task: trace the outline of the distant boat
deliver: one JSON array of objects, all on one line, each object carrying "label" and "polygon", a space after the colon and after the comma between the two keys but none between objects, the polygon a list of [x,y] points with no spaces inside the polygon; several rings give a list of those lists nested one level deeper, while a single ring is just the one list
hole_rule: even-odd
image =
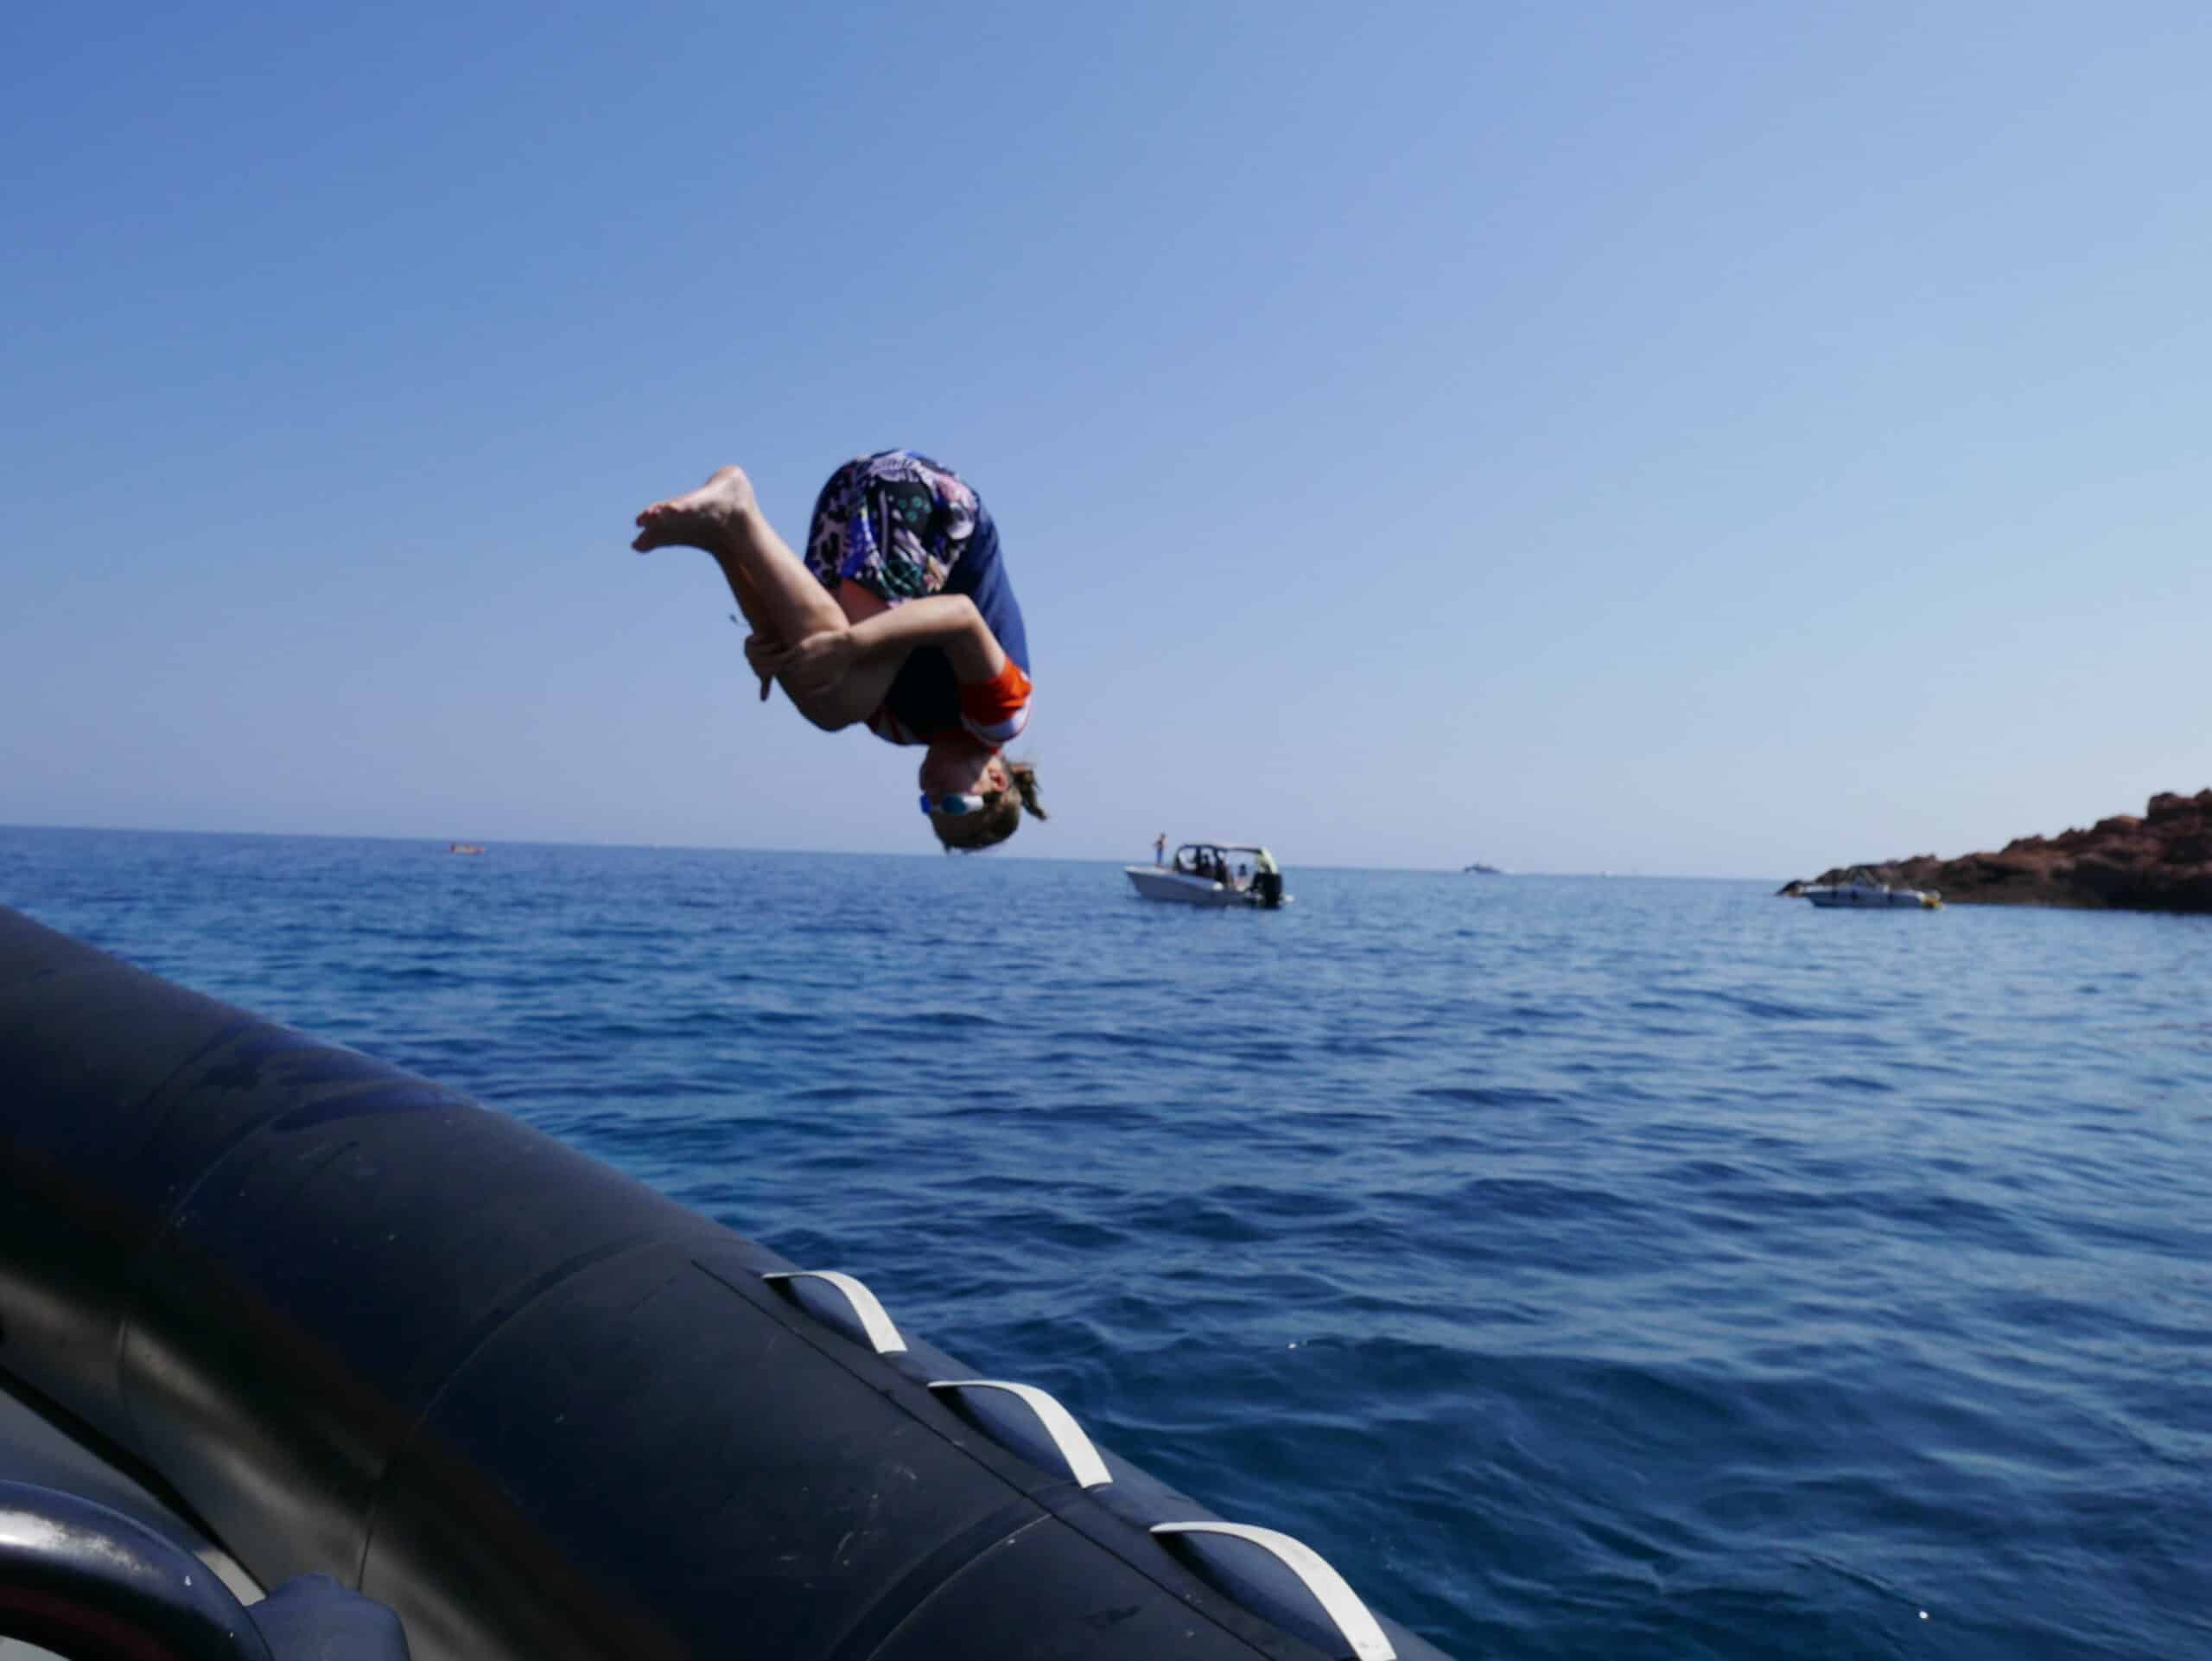
[{"label": "distant boat", "polygon": [[1890,888],[1863,869],[1855,869],[1840,882],[1805,887],[1802,895],[1817,908],[1921,909],[1942,909],[1942,903],[1939,892]]},{"label": "distant boat", "polygon": [[467,843],[454,843],[449,844],[448,852],[456,855],[482,855],[485,851],[484,845]]},{"label": "distant boat", "polygon": [[1503,875],[1506,874],[1499,868],[1486,863],[1477,862],[1469,864],[1463,868],[1463,874],[1495,875]]},{"label": "distant boat", "polygon": [[[1210,907],[1233,907],[1276,908],[1289,903],[1292,897],[1284,893],[1281,870],[1268,849],[1255,845],[1188,843],[1179,846],[1171,864],[1124,867],[1138,894],[1147,899]],[[1247,874],[1240,877],[1227,857],[1234,853],[1251,856]]]}]

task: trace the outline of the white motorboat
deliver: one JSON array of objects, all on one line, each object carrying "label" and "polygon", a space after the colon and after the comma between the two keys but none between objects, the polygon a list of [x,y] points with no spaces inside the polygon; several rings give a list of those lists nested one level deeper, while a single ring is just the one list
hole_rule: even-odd
[{"label": "white motorboat", "polygon": [[1939,892],[1892,888],[1878,881],[1863,869],[1851,870],[1845,881],[1807,887],[1802,894],[1816,908],[1916,909],[1939,909],[1943,905]]},{"label": "white motorboat", "polygon": [[1275,908],[1289,903],[1291,897],[1283,892],[1281,871],[1268,850],[1262,846],[1194,843],[1179,845],[1172,861],[1148,866],[1133,865],[1123,868],[1139,894],[1144,898],[1202,907]]}]

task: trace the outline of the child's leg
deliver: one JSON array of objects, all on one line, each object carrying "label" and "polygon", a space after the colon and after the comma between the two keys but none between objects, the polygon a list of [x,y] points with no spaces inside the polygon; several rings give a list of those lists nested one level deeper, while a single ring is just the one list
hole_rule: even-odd
[{"label": "child's leg", "polygon": [[701,489],[652,505],[637,517],[641,531],[632,544],[640,552],[668,545],[696,546],[714,556],[754,633],[791,646],[812,634],[846,627],[847,617],[838,602],[783,541],[760,510],[749,481],[738,468],[727,468],[718,470]]},{"label": "child's leg", "polygon": [[735,562],[726,563],[717,560],[718,564],[752,633],[772,644],[782,645],[766,623],[765,606],[756,586]]}]

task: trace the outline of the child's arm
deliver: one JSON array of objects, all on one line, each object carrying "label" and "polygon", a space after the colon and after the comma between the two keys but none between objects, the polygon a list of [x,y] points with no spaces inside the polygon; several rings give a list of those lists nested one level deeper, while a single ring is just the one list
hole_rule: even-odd
[{"label": "child's arm", "polygon": [[974,602],[964,595],[939,595],[912,600],[869,617],[850,627],[863,663],[887,658],[896,668],[911,651],[921,646],[935,646],[945,652],[958,682],[968,683],[988,680],[1001,672],[1007,659]]},{"label": "child's arm", "polygon": [[876,611],[842,628],[821,631],[782,651],[763,653],[755,665],[776,675],[804,716],[830,730],[865,719],[879,705],[906,657],[918,647],[934,646],[945,652],[957,680],[964,684],[993,680],[1007,668],[1007,656],[971,600],[964,595],[938,595],[912,600]]}]

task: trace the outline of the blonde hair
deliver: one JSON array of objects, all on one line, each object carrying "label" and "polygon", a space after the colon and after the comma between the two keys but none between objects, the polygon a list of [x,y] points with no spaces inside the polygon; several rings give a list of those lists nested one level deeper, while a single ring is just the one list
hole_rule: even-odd
[{"label": "blonde hair", "polygon": [[1040,802],[1035,766],[1026,762],[1007,762],[1007,770],[1013,785],[1012,791],[996,792],[980,813],[955,816],[931,813],[929,821],[947,852],[978,853],[1007,840],[1020,826],[1024,811],[1041,820],[1049,817]]}]

